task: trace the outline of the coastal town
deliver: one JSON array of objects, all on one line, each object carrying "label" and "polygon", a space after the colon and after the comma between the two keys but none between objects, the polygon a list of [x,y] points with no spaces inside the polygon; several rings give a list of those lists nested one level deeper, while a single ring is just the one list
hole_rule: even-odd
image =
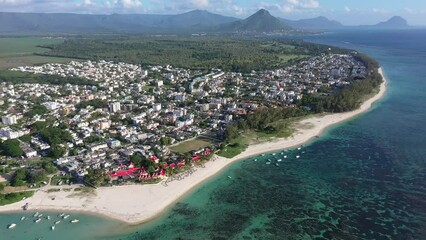
[{"label": "coastal town", "polygon": [[[44,181],[46,173],[63,175],[55,184],[78,182],[93,186],[121,184],[126,182],[155,183],[188,170],[193,166],[208,161],[220,148],[225,129],[239,119],[264,106],[281,106],[292,108],[306,95],[315,93],[330,94],[326,91],[340,88],[367,77],[368,73],[366,66],[352,55],[325,54],[297,61],[296,63],[280,69],[247,73],[225,72],[219,69],[204,71],[178,68],[170,66],[140,66],[131,64],[102,61],[97,62],[89,61],[81,62],[73,61],[68,64],[46,64],[39,66],[24,66],[11,69],[16,72],[86,79],[94,83],[89,85],[19,84],[1,83],[0,100],[2,155],[0,161],[3,173],[12,176],[10,184],[15,186],[30,185],[28,179],[32,179],[31,188]],[[201,138],[210,144],[177,152],[174,147],[184,142]],[[51,162],[55,166],[32,164],[39,160]],[[16,172],[23,169],[28,176],[17,179]]]}]

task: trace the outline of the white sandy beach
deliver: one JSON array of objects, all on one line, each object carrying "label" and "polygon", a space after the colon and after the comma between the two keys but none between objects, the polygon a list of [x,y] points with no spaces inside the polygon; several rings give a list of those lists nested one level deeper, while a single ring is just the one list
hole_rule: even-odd
[{"label": "white sandy beach", "polygon": [[[382,75],[384,80],[378,93],[363,103],[359,109],[351,112],[323,115],[325,116],[315,116],[301,121],[298,125],[309,126],[298,129],[294,136],[287,139],[282,139],[271,142],[254,145],[249,146],[244,152],[231,159],[217,157],[215,161],[211,161],[205,164],[205,168],[199,168],[191,175],[179,181],[176,180],[169,183],[167,187],[163,184],[147,185],[133,185],[102,188],[96,189],[96,195],[80,197],[71,197],[72,192],[60,192],[48,193],[42,190],[37,191],[33,197],[20,202],[5,206],[0,206],[0,212],[13,211],[21,211],[21,207],[28,201],[31,210],[52,210],[60,212],[73,211],[92,213],[116,219],[131,224],[135,224],[144,222],[154,217],[162,212],[184,195],[204,181],[213,176],[230,164],[241,159],[267,152],[296,147],[301,145],[307,142],[316,136],[320,135],[327,127],[342,122],[369,110],[374,102],[381,98],[386,92],[386,81],[381,67],[379,71]],[[51,200],[54,196],[55,200]]]}]

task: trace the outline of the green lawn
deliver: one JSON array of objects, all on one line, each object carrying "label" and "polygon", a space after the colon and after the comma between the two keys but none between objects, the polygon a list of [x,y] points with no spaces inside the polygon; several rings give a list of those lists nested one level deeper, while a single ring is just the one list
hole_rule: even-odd
[{"label": "green lawn", "polygon": [[230,143],[222,150],[217,154],[219,155],[228,158],[234,157],[242,152],[246,149],[249,144],[257,144],[270,141],[275,138],[287,138],[291,136],[295,131],[295,129],[291,127],[291,123],[295,120],[285,119],[287,120],[281,120],[270,124],[275,130],[270,132],[264,131],[258,131],[250,130],[241,135]]},{"label": "green lawn", "polygon": [[305,58],[310,56],[306,55],[299,55],[287,54],[283,54],[278,56],[281,62],[284,63],[285,63],[291,60],[296,59],[300,59]]},{"label": "green lawn", "polygon": [[0,194],[0,206],[1,206],[18,202],[24,199],[25,198],[31,197],[34,193],[34,191],[24,191],[26,192],[21,192],[4,194]]},{"label": "green lawn", "polygon": [[196,139],[183,142],[175,146],[171,147],[171,150],[175,152],[182,153],[186,153],[192,151],[197,150],[201,148],[207,147],[212,145],[213,143],[209,141],[204,139],[196,138]]},{"label": "green lawn", "polygon": [[43,45],[58,44],[63,42],[65,40],[58,38],[27,37],[23,37],[21,38],[0,38],[0,69],[6,69],[26,65],[37,65],[47,63],[65,63],[70,61],[73,59],[65,58],[61,58],[35,55],[34,53],[40,53],[47,52],[48,49],[39,47],[37,46]]},{"label": "green lawn", "polygon": [[244,151],[250,143],[251,135],[249,132],[248,134],[242,135],[241,135],[237,138],[231,142],[223,149],[218,153],[218,155],[223,157],[230,158],[234,157]]}]

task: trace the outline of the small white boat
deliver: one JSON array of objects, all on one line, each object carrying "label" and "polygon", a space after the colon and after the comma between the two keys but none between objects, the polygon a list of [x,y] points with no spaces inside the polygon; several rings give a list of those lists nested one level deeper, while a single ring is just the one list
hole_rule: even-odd
[{"label": "small white boat", "polygon": [[278,159],[277,162],[281,162],[282,160],[283,159]]},{"label": "small white boat", "polygon": [[279,166],[278,162],[277,164],[276,162],[275,166]]},{"label": "small white boat", "polygon": [[22,221],[25,220],[26,217],[24,216],[22,217],[21,218],[20,220]]},{"label": "small white boat", "polygon": [[258,159],[254,159],[255,163],[257,160]]},{"label": "small white boat", "polygon": [[41,218],[39,218],[35,220],[35,223],[37,223],[41,221]]},{"label": "small white boat", "polygon": [[285,155],[284,158],[287,158],[287,155]]},{"label": "small white boat", "polygon": [[60,221],[56,221],[55,224],[56,225],[60,223],[62,221],[58,220]]},{"label": "small white boat", "polygon": [[275,153],[271,154],[274,156],[277,154]]},{"label": "small white boat", "polygon": [[66,219],[71,216],[69,215],[65,215],[64,214],[63,219]]},{"label": "small white boat", "polygon": [[296,158],[300,158],[299,154],[298,156],[297,154]]},{"label": "small white boat", "polygon": [[10,229],[17,227],[16,226],[16,224],[14,223],[10,224],[9,224],[7,228]]},{"label": "small white boat", "polygon": [[55,226],[51,226],[51,230],[55,230]]},{"label": "small white boat", "polygon": [[301,147],[298,147],[297,150],[301,150]]},{"label": "small white boat", "polygon": [[52,218],[49,216],[46,217],[48,221],[49,220]]},{"label": "small white boat", "polygon": [[233,177],[229,176],[227,177],[230,179]]},{"label": "small white boat", "polygon": [[265,154],[261,154],[261,156],[265,156]]},{"label": "small white boat", "polygon": [[71,220],[71,223],[78,223],[80,221],[78,219],[75,219]]},{"label": "small white boat", "polygon": [[267,163],[266,161],[266,164],[270,164],[272,163],[268,161]]},{"label": "small white boat", "polygon": [[37,217],[39,214],[39,212],[36,212],[33,216],[33,217]]},{"label": "small white boat", "polygon": [[39,214],[38,216],[40,219],[43,215],[44,214]]},{"label": "small white boat", "polygon": [[64,213],[62,213],[58,215],[58,217],[62,217],[66,214]]}]

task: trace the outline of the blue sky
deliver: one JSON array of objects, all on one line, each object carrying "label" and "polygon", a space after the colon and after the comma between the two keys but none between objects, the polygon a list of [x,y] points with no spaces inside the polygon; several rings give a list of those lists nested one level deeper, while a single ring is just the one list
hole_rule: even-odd
[{"label": "blue sky", "polygon": [[336,20],[348,25],[365,24],[374,23],[385,20],[395,15],[403,16],[413,25],[426,25],[426,0],[259,0],[143,0],[0,0],[0,11],[15,12],[64,12],[98,14],[125,13],[147,13],[168,14],[181,13],[195,9],[201,9],[210,11],[215,13],[243,18],[248,16],[261,8],[269,10],[273,15],[290,19],[311,18],[309,17],[325,16],[331,19]]}]

